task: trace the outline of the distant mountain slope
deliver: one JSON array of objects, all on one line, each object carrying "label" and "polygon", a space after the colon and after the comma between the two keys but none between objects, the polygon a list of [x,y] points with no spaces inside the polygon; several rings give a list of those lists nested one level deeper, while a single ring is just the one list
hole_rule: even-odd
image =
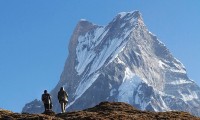
[{"label": "distant mountain slope", "polygon": [[[194,81],[190,80],[187,75],[186,70],[182,63],[174,57],[163,43],[158,40],[156,36],[149,32],[143,21],[142,17],[139,11],[132,12],[124,12],[120,13],[106,26],[99,26],[82,19],[77,25],[71,38],[69,45],[69,54],[60,81],[52,91],[51,93],[53,97],[54,108],[55,112],[60,110],[59,104],[57,100],[57,93],[62,85],[68,92],[70,97],[69,100],[68,110],[80,110],[91,107],[103,101],[108,101],[125,102],[130,104],[141,110],[162,111],[169,111],[174,110],[187,111],[195,115],[200,115],[200,89]],[[42,108],[37,106],[37,111],[35,107],[35,103],[30,103],[29,106],[24,107],[23,111],[36,112]],[[38,102],[37,104],[42,104]]]}]

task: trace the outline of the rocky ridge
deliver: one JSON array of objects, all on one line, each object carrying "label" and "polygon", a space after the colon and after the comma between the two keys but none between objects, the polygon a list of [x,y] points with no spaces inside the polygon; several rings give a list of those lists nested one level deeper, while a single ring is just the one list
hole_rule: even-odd
[{"label": "rocky ridge", "polygon": [[80,111],[69,112],[61,114],[62,113],[56,114],[47,115],[43,114],[31,114],[25,113],[21,114],[17,113],[13,113],[9,111],[4,110],[0,110],[0,120],[26,120],[200,120],[200,118],[193,116],[186,112],[179,112],[175,111],[165,112],[154,112],[137,110],[137,109],[128,104],[120,102],[101,102],[100,104],[95,106],[95,107],[90,108]]}]

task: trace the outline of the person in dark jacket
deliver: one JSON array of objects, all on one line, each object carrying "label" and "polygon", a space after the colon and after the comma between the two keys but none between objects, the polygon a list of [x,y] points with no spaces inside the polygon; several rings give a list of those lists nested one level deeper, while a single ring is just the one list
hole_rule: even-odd
[{"label": "person in dark jacket", "polygon": [[59,92],[58,93],[58,98],[59,102],[61,105],[61,109],[62,113],[64,113],[66,109],[66,106],[68,102],[68,95],[66,91],[65,91],[63,87],[61,87]]},{"label": "person in dark jacket", "polygon": [[42,100],[44,104],[45,111],[53,109],[52,108],[52,103],[50,94],[46,91],[48,90],[44,90],[44,94],[42,94]]}]

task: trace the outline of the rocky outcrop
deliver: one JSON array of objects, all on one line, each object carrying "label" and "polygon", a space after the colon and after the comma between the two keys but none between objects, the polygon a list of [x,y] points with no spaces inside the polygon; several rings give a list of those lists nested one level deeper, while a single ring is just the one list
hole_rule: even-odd
[{"label": "rocky outcrop", "polygon": [[18,113],[14,113],[10,111],[4,110],[0,110],[0,120],[62,120],[62,119],[55,116],[53,116],[42,114],[36,114],[22,113],[23,114]]},{"label": "rocky outcrop", "polygon": [[94,107],[90,108],[80,111],[61,113],[55,115],[50,112],[45,113],[49,115],[41,114],[28,114],[24,113],[24,114],[13,113],[9,111],[1,110],[0,111],[0,119],[5,120],[14,120],[18,119],[22,120],[26,119],[27,120],[200,120],[200,118],[193,116],[186,112],[178,112],[174,111],[166,112],[154,112],[137,110],[137,109],[128,104],[120,102],[103,102]]}]

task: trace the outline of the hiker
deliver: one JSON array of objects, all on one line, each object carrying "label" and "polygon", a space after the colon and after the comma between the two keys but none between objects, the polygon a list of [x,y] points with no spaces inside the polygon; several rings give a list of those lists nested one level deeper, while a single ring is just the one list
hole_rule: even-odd
[{"label": "hiker", "polygon": [[58,98],[60,105],[61,103],[61,108],[63,114],[65,112],[66,106],[68,102],[68,95],[66,91],[65,91],[63,87],[61,87],[59,92],[58,93]]},{"label": "hiker", "polygon": [[52,103],[50,94],[46,91],[48,90],[44,90],[44,94],[42,94],[42,100],[44,104],[45,110],[45,111],[53,109],[52,108]]}]

